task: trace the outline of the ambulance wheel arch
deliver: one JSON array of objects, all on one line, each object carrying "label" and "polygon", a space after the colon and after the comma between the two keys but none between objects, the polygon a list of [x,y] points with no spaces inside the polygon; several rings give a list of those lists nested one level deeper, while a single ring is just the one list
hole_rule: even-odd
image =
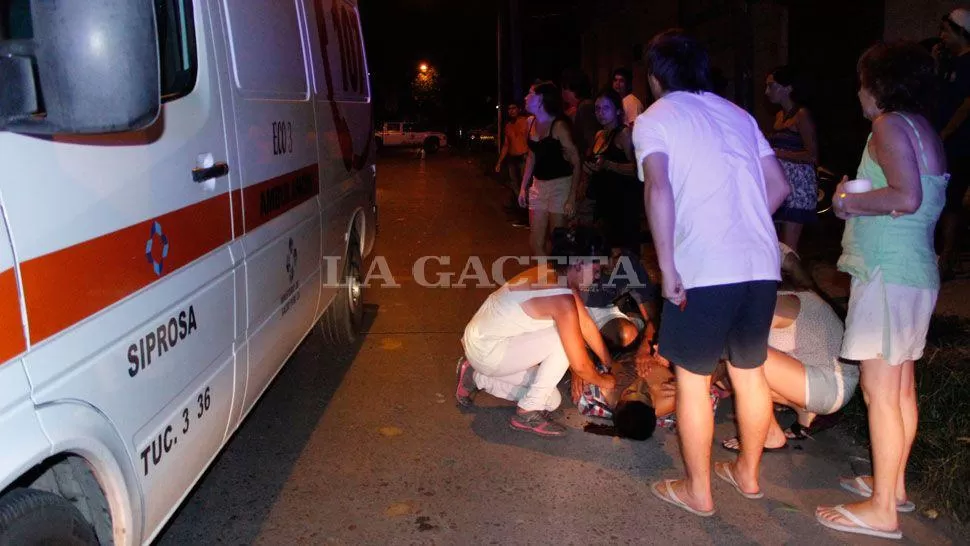
[{"label": "ambulance wheel arch", "polygon": [[143,538],[142,496],[134,470],[129,465],[123,442],[105,416],[89,405],[72,401],[45,404],[37,409],[37,415],[50,439],[52,454],[38,463],[7,488],[5,493],[16,487],[26,487],[59,495],[71,501],[96,532],[100,544],[128,545],[141,543]]}]

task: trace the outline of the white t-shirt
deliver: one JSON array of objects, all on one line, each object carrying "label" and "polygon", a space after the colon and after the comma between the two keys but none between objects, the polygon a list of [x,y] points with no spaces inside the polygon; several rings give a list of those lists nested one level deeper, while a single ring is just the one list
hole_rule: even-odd
[{"label": "white t-shirt", "polygon": [[760,158],[774,154],[752,117],[734,104],[712,93],[672,92],[655,102],[637,118],[633,135],[639,178],[643,180],[643,160],[652,153],[665,153],[669,159],[668,174],[672,188],[675,208],[674,263],[686,289],[761,280],[780,280],[778,241],[768,208],[766,186]]},{"label": "white t-shirt", "polygon": [[644,110],[643,105],[636,96],[631,93],[622,99],[622,104],[624,109],[625,119],[625,124],[632,127],[636,119]]}]

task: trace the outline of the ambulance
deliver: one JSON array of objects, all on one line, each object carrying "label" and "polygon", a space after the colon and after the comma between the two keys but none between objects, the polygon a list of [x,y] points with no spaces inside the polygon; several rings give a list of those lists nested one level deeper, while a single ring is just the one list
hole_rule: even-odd
[{"label": "ambulance", "polygon": [[317,327],[330,343],[352,343],[359,334],[362,316],[362,261],[374,244],[377,222],[371,92],[356,0],[0,0],[0,439],[0,544],[143,544],[153,540],[307,334]]}]

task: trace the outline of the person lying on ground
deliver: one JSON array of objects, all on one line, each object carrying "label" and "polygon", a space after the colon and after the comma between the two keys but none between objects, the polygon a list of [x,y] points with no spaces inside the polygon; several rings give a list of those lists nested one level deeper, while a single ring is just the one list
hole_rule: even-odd
[{"label": "person lying on ground", "polygon": [[[817,415],[827,415],[839,411],[850,399],[856,388],[859,376],[858,367],[838,360],[843,327],[840,319],[822,298],[793,279],[804,278],[796,255],[786,253],[783,263],[786,269],[778,294],[768,342],[769,346],[765,372],[773,401],[796,410],[798,420],[786,430],[782,429],[773,415],[765,447],[769,451],[784,449],[789,439],[800,440],[811,435],[813,422]],[[670,419],[675,409],[676,380],[668,361],[656,353],[636,360],[637,376],[644,381],[657,417]],[[612,418],[618,393],[600,391],[593,387],[585,386],[578,394],[574,391],[574,400],[584,415]],[[723,363],[712,376],[712,386],[727,381]],[[732,438],[723,442],[723,448],[739,451],[739,439]],[[617,377],[622,375],[617,367]]]},{"label": "person lying on ground", "polygon": [[580,297],[579,290],[592,283],[602,262],[596,258],[604,256],[602,241],[591,229],[581,227],[569,230],[560,228],[553,231],[553,254],[556,264],[541,263],[515,277],[489,296],[465,328],[462,340],[465,356],[458,360],[455,398],[461,406],[469,407],[476,391],[483,390],[497,397],[515,401],[518,407],[509,422],[511,428],[547,437],[564,436],[567,428],[552,420],[547,413],[560,407],[561,399],[558,384],[568,369],[587,382],[605,389],[615,389],[615,377],[610,373],[598,373],[587,353],[586,346],[609,368],[613,363],[601,336]]}]

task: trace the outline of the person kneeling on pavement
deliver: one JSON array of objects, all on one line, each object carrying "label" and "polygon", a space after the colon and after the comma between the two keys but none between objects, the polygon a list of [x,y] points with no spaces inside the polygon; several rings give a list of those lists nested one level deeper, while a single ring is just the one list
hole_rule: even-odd
[{"label": "person kneeling on pavement", "polygon": [[567,428],[551,419],[548,413],[558,408],[562,400],[557,386],[567,370],[571,370],[584,381],[605,389],[615,389],[616,382],[613,374],[597,372],[586,350],[587,344],[608,369],[612,361],[598,329],[586,309],[578,292],[594,281],[601,263],[598,258],[605,255],[602,240],[589,228],[578,227],[573,229],[556,228],[553,233],[553,254],[556,264],[543,263],[520,274],[491,294],[466,326],[462,340],[465,356],[458,361],[456,399],[461,406],[469,407],[477,390],[483,390],[497,397],[515,401],[518,407],[509,422],[511,428],[547,437],[564,436]]},{"label": "person kneeling on pavement", "polygon": [[[773,401],[796,411],[798,420],[784,431],[772,415],[764,448],[765,452],[786,449],[788,440],[803,440],[814,432],[812,425],[818,415],[831,415],[842,409],[851,398],[859,382],[859,366],[839,360],[844,328],[843,322],[825,301],[804,282],[811,277],[804,273],[797,254],[782,244],[782,282],[779,288],[768,340],[769,349],[764,371]],[[740,442],[736,437],[721,443],[727,450],[740,451]]]}]

